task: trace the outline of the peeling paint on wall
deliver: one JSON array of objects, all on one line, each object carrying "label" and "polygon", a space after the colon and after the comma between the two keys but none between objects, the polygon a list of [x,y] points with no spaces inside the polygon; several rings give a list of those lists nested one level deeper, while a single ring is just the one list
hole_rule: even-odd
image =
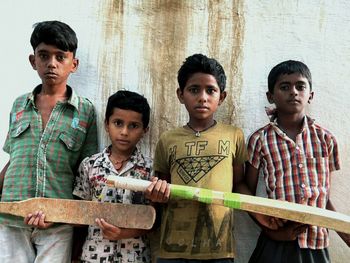
[{"label": "peeling paint on wall", "polygon": [[242,69],[244,30],[243,1],[230,1],[223,5],[221,1],[215,0],[209,2],[208,13],[209,11],[208,32],[208,43],[210,56],[218,59],[224,68],[228,79],[226,90],[228,94],[226,101],[222,106],[217,115],[218,119],[226,123],[233,124],[237,124],[235,118],[239,110],[239,103],[241,91],[243,87]]},{"label": "peeling paint on wall", "polygon": [[[97,100],[103,102],[100,109],[98,109],[100,123],[101,123],[100,127],[103,127],[105,107],[107,103],[108,97],[118,90],[123,88],[123,78],[122,71],[123,65],[124,33],[123,23],[124,3],[123,1],[101,1],[98,12],[99,18],[101,19],[103,28],[98,52],[99,56],[98,65],[98,74],[99,84],[97,96]],[[106,139],[105,134],[101,132],[100,141],[105,141]]]},{"label": "peeling paint on wall", "polygon": [[[100,100],[107,101],[108,96],[119,89],[130,88],[146,96],[151,104],[152,114],[150,125],[150,131],[144,140],[145,149],[149,154],[153,153],[155,144],[161,133],[177,126],[182,125],[187,122],[187,113],[179,102],[176,96],[177,82],[177,71],[186,57],[195,53],[203,53],[218,60],[224,67],[228,78],[227,85],[228,96],[217,115],[218,120],[228,123],[234,123],[242,84],[242,45],[244,33],[243,1],[185,1],[160,0],[156,1],[101,1],[99,15],[104,30],[101,39],[99,67],[100,91]],[[130,68],[135,72],[126,72],[131,69],[126,65],[129,53],[127,49],[132,42],[137,42],[133,50],[137,55],[134,62],[138,66]],[[102,133],[101,140],[107,140]],[[136,86],[130,86],[133,82]],[[103,115],[99,118],[103,121]],[[104,104],[101,108],[103,112]]]}]

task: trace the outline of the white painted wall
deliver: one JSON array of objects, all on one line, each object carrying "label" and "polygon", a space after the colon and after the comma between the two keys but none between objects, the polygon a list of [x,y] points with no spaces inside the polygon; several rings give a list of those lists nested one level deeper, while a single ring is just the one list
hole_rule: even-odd
[{"label": "white painted wall", "polygon": [[[218,114],[218,119],[241,126],[247,135],[268,121],[264,113],[267,74],[273,66],[283,60],[290,59],[302,60],[310,67],[313,77],[315,96],[309,110],[311,115],[331,130],[338,138],[343,169],[336,173],[332,185],[332,198],[339,211],[350,214],[348,186],[350,182],[348,173],[350,166],[348,131],[350,127],[349,109],[350,91],[347,85],[350,74],[350,36],[347,32],[350,22],[347,12],[350,7],[350,2],[345,0],[331,1],[320,0],[302,1],[277,0],[271,1],[256,0],[235,2],[231,1],[148,1],[40,0],[1,0],[0,5],[1,58],[0,67],[2,82],[0,105],[0,142],[2,146],[6,136],[10,107],[16,96],[31,90],[40,80],[29,65],[28,56],[32,51],[29,42],[32,26],[35,22],[54,19],[61,20],[71,25],[78,35],[79,43],[77,55],[80,59],[80,68],[69,80],[78,93],[94,101],[101,124],[107,97],[117,89],[124,88],[141,92],[148,97],[153,109],[152,130],[142,145],[144,152],[151,152],[160,132],[185,122],[187,118],[186,112],[175,100],[176,71],[186,56],[196,52],[206,53],[217,58],[225,67],[228,77],[228,91],[230,95]],[[237,225],[241,226],[237,234],[238,258],[236,262],[246,262],[255,244],[257,229],[243,213],[238,213]],[[334,263],[348,262],[350,251],[332,231],[332,236],[330,252]],[[8,161],[8,155],[0,151],[0,168]],[[108,142],[101,128],[100,133],[100,148]]]}]

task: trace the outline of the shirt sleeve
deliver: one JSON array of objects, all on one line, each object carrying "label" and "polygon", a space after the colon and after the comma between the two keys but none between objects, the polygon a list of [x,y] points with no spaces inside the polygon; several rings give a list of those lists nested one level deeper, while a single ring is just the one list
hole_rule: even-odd
[{"label": "shirt sleeve", "polygon": [[247,151],[244,136],[243,132],[241,129],[237,129],[235,132],[237,137],[236,144],[236,151],[234,155],[234,161],[240,164],[244,163],[247,159]]},{"label": "shirt sleeve", "polygon": [[336,139],[332,134],[329,141],[328,149],[329,165],[329,171],[332,172],[336,170],[340,170],[340,163],[338,149],[338,145]]},{"label": "shirt sleeve", "polygon": [[248,161],[254,168],[259,169],[261,161],[261,143],[260,136],[258,132],[256,132],[251,135],[248,141],[247,150],[248,148]]},{"label": "shirt sleeve", "polygon": [[166,174],[168,174],[170,173],[170,169],[169,165],[167,161],[167,155],[166,148],[164,144],[164,135],[162,135],[157,144],[156,147],[153,163],[153,168],[154,172],[158,172]]},{"label": "shirt sleeve", "polygon": [[4,152],[9,153],[10,153],[11,149],[11,141],[10,134],[11,128],[13,121],[12,122],[14,107],[15,107],[15,103],[14,103],[11,110],[9,118],[9,122],[7,135],[5,141],[3,148]]},{"label": "shirt sleeve", "polygon": [[89,162],[89,158],[85,158],[81,163],[78,170],[78,174],[76,177],[74,186],[73,195],[74,195],[82,199],[91,201],[92,199],[92,186],[89,179],[89,170],[90,172],[89,166],[90,168]]}]

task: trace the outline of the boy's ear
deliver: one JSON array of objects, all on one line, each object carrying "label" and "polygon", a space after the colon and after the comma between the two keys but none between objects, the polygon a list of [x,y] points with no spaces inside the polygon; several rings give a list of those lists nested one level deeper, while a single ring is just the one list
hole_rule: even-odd
[{"label": "boy's ear", "polygon": [[32,54],[30,55],[29,56],[29,61],[33,69],[36,70],[35,57],[36,56]]},{"label": "boy's ear", "polygon": [[268,91],[267,90],[266,95],[267,99],[270,104],[273,104],[274,102],[273,98],[273,94],[272,94]]},{"label": "boy's ear", "polygon": [[225,99],[227,95],[226,91],[224,91],[220,93],[220,94],[219,104],[217,105],[221,105],[222,103]]},{"label": "boy's ear", "polygon": [[77,58],[73,58],[73,61],[71,73],[77,72],[76,71],[78,68],[79,63],[79,59]]},{"label": "boy's ear", "polygon": [[308,103],[310,104],[312,99],[313,99],[314,94],[313,90],[311,93],[310,91],[310,97],[309,95]]},{"label": "boy's ear", "polygon": [[179,88],[175,91],[177,92],[177,96],[181,104],[184,104],[183,95],[183,90],[182,92],[180,88]]},{"label": "boy's ear", "polygon": [[108,124],[107,120],[105,120],[104,123],[104,127],[106,132],[109,133]]}]

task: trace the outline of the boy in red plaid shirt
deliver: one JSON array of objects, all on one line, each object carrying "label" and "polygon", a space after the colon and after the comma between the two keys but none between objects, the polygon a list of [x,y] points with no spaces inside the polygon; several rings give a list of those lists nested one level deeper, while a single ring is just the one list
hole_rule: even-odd
[{"label": "boy in red plaid shirt", "polygon": [[[249,158],[246,169],[246,178],[250,190],[255,194],[260,170],[263,175],[268,198],[283,200],[331,210],[335,210],[330,199],[331,172],[340,169],[337,143],[335,137],[328,131],[317,124],[305,114],[306,105],[311,102],[313,96],[311,74],[307,66],[301,62],[288,60],[277,65],[270,71],[268,78],[268,87],[267,98],[270,103],[276,106],[274,110],[269,110],[270,123],[253,133],[250,137],[248,143],[248,152]],[[329,239],[328,230],[322,227],[306,225],[294,222],[287,222],[274,218],[269,218],[271,225],[275,225],[278,230],[273,230],[263,227],[257,245],[249,262],[253,263],[266,262],[330,262],[328,251]],[[347,245],[350,246],[350,234],[338,233]]]}]

